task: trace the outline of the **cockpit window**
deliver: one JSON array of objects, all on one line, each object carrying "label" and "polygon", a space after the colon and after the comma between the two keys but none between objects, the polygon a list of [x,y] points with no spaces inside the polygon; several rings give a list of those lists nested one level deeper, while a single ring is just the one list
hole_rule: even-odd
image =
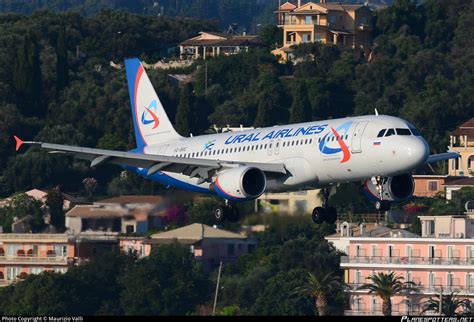
[{"label": "cockpit window", "polygon": [[386,129],[383,129],[378,133],[377,137],[383,137],[385,133]]},{"label": "cockpit window", "polygon": [[385,137],[386,137],[390,136],[395,135],[395,130],[393,129],[388,129],[385,135]]},{"label": "cockpit window", "polygon": [[421,136],[421,134],[414,128],[410,128],[411,131],[413,135],[417,136]]},{"label": "cockpit window", "polygon": [[396,130],[398,135],[401,135],[410,136],[411,134],[410,130],[405,128],[397,128]]}]

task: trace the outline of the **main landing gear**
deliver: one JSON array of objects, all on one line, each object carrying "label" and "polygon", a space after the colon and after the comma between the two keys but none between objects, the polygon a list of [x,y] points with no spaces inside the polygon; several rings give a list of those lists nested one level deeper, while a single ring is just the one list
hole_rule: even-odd
[{"label": "main landing gear", "polygon": [[225,221],[226,220],[228,220],[233,223],[237,222],[239,220],[240,214],[238,207],[235,205],[233,205],[226,200],[225,205],[220,206],[215,209],[214,212],[214,217],[217,223],[221,223]]},{"label": "main landing gear", "polygon": [[334,224],[336,222],[337,218],[337,210],[333,207],[327,207],[329,197],[332,187],[328,187],[330,188],[324,188],[322,189],[323,197],[323,202],[322,207],[315,207],[313,210],[312,214],[312,218],[313,222],[317,224],[321,224],[322,222],[326,222],[330,224]]},{"label": "main landing gear", "polygon": [[391,205],[390,201],[382,199],[384,198],[384,185],[386,178],[385,178],[378,176],[374,178],[376,182],[376,187],[379,195],[379,199],[375,203],[375,207],[378,212],[381,213],[389,210]]}]

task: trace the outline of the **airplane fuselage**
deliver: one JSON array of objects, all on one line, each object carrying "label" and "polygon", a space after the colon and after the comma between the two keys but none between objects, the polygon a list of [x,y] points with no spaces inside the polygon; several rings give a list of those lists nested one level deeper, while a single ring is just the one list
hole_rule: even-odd
[{"label": "airplane fuselage", "polygon": [[[409,172],[425,162],[429,154],[429,149],[426,142],[407,121],[395,117],[379,115],[371,115],[271,127],[182,138],[155,145],[146,146],[142,153],[180,157],[243,162],[284,163],[288,175],[274,179],[268,178],[266,191],[289,191],[314,189],[337,183],[361,181],[376,176],[393,176]],[[211,193],[209,183],[184,175],[162,171],[150,176],[146,176],[146,169],[126,167],[148,178],[164,184],[202,193]],[[383,136],[379,136],[382,129],[386,130]],[[387,136],[389,129],[391,134]]]}]

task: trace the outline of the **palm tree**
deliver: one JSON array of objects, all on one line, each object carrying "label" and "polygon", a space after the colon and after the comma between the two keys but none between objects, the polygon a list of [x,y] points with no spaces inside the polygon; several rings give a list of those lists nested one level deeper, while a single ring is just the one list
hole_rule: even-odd
[{"label": "palm tree", "polygon": [[396,276],[393,271],[386,274],[382,272],[373,275],[367,278],[373,282],[371,283],[364,284],[356,289],[358,290],[369,290],[369,294],[374,294],[378,296],[382,299],[382,312],[384,316],[391,316],[392,310],[391,299],[394,295],[399,294],[405,291],[417,291],[416,284],[412,282],[403,282],[404,278],[401,276]]},{"label": "palm tree", "polygon": [[[466,299],[461,300],[457,295],[457,293],[452,292],[449,294],[442,294],[442,313],[446,316],[464,315],[469,312],[470,308],[470,300]],[[440,300],[440,295],[436,295],[433,299],[431,296],[427,302],[424,305],[423,313],[429,311],[439,312]],[[460,313],[456,311],[461,308],[463,309]]]},{"label": "palm tree", "polygon": [[317,309],[319,316],[323,316],[327,315],[328,310],[328,306],[327,297],[331,292],[340,288],[345,284],[341,282],[340,277],[334,275],[332,271],[324,275],[320,274],[316,276],[310,272],[309,272],[307,277],[306,284],[302,286],[295,289],[293,293],[302,293],[310,295],[315,301],[315,305]]}]

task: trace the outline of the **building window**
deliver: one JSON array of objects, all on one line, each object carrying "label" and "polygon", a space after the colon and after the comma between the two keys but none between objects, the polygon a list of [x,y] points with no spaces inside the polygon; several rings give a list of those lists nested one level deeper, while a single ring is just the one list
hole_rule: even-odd
[{"label": "building window", "polygon": [[227,251],[227,252],[229,256],[233,256],[235,253],[235,245],[233,244],[228,244]]},{"label": "building window", "polygon": [[332,15],[330,17],[329,15],[329,20],[331,24],[335,24],[337,21],[337,20],[336,16]]},{"label": "building window", "polygon": [[362,276],[360,271],[357,270],[355,276],[355,283],[356,285],[360,285],[362,280]]},{"label": "building window", "polygon": [[21,267],[7,267],[7,279],[9,280],[13,280],[17,278],[20,275],[21,271]]},{"label": "building window", "polygon": [[438,182],[436,181],[428,181],[428,191],[438,191]]},{"label": "building window", "polygon": [[315,33],[314,36],[314,41],[317,42],[322,42],[323,40],[322,36],[321,34]]},{"label": "building window", "polygon": [[305,16],[305,24],[311,24],[312,22],[312,17],[310,16]]},{"label": "building window", "polygon": [[12,244],[14,245],[7,245],[7,255],[10,256],[17,256],[17,252],[22,249],[22,245],[16,244]]},{"label": "building window", "polygon": [[364,17],[360,17],[360,24],[364,24],[363,25],[367,24],[367,17],[363,16]]},{"label": "building window", "polygon": [[435,274],[431,272],[430,272],[428,277],[429,289],[432,290],[434,289],[435,285]]},{"label": "building window", "polygon": [[248,247],[248,253],[252,253],[255,249],[255,245],[253,244],[249,244]]},{"label": "building window", "polygon": [[466,276],[466,288],[467,292],[469,292],[470,293],[473,286],[473,282],[472,275],[469,273],[467,273]]},{"label": "building window", "polygon": [[40,274],[43,270],[43,268],[41,267],[30,267],[30,274]]}]

